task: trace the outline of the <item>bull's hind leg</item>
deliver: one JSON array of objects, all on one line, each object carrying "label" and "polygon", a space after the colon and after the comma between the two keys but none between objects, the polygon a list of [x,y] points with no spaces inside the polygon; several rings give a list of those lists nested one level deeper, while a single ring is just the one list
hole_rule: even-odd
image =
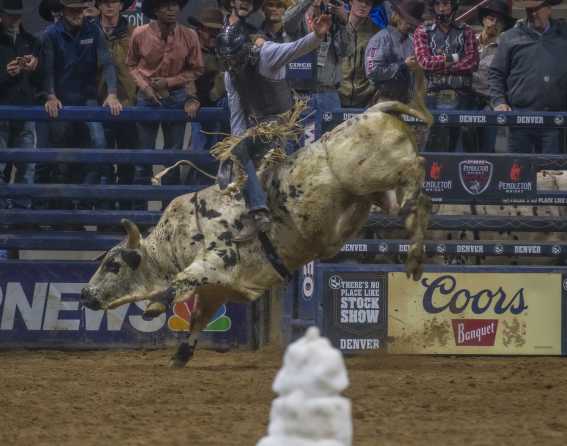
[{"label": "bull's hind leg", "polygon": [[418,157],[413,167],[407,174],[407,181],[403,188],[403,196],[401,210],[401,215],[407,215],[405,222],[406,229],[408,230],[412,244],[409,250],[406,262],[406,269],[408,277],[418,280],[421,276],[423,271],[424,253],[424,243],[425,233],[427,229],[431,204],[430,198],[423,193],[422,186],[425,174],[424,161],[423,157]]}]

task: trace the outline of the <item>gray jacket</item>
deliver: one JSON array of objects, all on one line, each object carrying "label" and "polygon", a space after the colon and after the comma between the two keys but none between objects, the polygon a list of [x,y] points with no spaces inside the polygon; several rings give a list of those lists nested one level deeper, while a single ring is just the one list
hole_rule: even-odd
[{"label": "gray jacket", "polygon": [[[341,69],[342,57],[347,57],[353,54],[354,50],[354,35],[351,25],[343,25],[336,23],[332,32],[327,38],[331,38],[331,43],[324,66],[317,66],[316,59],[313,65],[315,72],[315,81],[295,81],[293,86],[298,89],[303,90],[312,90],[323,87],[332,88],[336,88],[340,83],[342,79]],[[283,19],[285,32],[290,40],[296,40],[308,34],[309,33],[305,15],[307,11],[313,2],[313,0],[299,0],[298,3],[288,9],[285,13]]]},{"label": "gray jacket", "polygon": [[542,34],[531,28],[524,20],[519,20],[514,27],[501,35],[495,56],[489,70],[489,85],[491,100],[494,107],[506,103],[514,109],[523,109],[545,111],[567,110],[567,24],[561,21],[552,20],[549,30]]}]

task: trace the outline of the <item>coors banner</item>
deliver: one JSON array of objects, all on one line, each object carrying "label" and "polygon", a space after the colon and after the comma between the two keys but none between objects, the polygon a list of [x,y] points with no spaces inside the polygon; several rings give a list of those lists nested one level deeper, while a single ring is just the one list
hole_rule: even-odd
[{"label": "coors banner", "polygon": [[427,273],[417,282],[409,279],[402,273],[390,273],[388,277],[388,351],[395,353],[470,354],[486,354],[561,355],[561,329],[562,275],[557,273]]}]

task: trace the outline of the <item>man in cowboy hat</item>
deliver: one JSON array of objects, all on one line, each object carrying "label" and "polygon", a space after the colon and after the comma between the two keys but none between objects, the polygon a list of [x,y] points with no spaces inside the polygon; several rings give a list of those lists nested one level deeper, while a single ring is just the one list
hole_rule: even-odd
[{"label": "man in cowboy hat", "polygon": [[365,66],[366,74],[377,89],[375,100],[397,100],[403,102],[408,102],[410,93],[413,89],[414,78],[413,74],[419,67],[414,52],[412,33],[421,23],[425,8],[423,0],[399,0],[391,2],[392,12],[388,26],[373,36],[367,47],[365,57],[366,61]]},{"label": "man in cowboy hat", "polygon": [[[41,51],[45,61],[45,89],[48,94],[45,109],[51,118],[57,118],[59,110],[65,105],[82,106],[99,106],[97,98],[97,72],[101,66],[108,93],[102,105],[108,107],[112,115],[117,115],[122,111],[122,106],[116,95],[116,72],[104,37],[96,24],[85,19],[84,12],[92,4],[83,0],[60,0],[63,7],[63,18],[45,30]],[[113,173],[111,165],[86,165],[79,169],[73,169],[67,164],[58,164],[55,183],[68,183],[72,181],[79,181],[85,184],[108,184],[112,182]],[[76,146],[82,142],[83,123],[51,120],[49,124],[49,138],[53,146],[60,147]],[[89,146],[102,149],[107,147],[102,122],[85,122],[91,140]],[[81,203],[81,206],[91,207],[93,203]],[[62,203],[64,207],[69,207],[71,203]]]},{"label": "man in cowboy hat", "polygon": [[41,0],[38,9],[39,14],[45,21],[54,23],[62,17],[63,6],[60,2],[60,0]]},{"label": "man in cowboy hat", "polygon": [[228,12],[228,16],[226,18],[225,23],[231,25],[235,25],[238,23],[244,29],[246,33],[250,35],[253,41],[259,32],[259,27],[252,22],[251,17],[260,9],[264,0],[222,0],[223,8]]},{"label": "man in cowboy hat", "polygon": [[[519,20],[515,26],[501,35],[496,53],[489,70],[489,86],[493,107],[498,111],[522,110],[539,111],[565,111],[567,107],[567,35],[567,26],[564,22],[551,19],[552,6],[559,4],[562,0],[534,0],[526,2],[526,20]],[[560,153],[560,130],[531,128],[511,127],[508,143],[508,151],[519,153]]]},{"label": "man in cowboy hat", "polygon": [[[499,37],[502,32],[512,27],[516,21],[511,15],[511,7],[506,0],[491,0],[478,10],[478,21],[482,26],[482,30],[477,34],[479,53],[479,66],[477,71],[473,73],[473,83],[472,87],[475,95],[475,108],[479,110],[491,110],[490,103],[488,76],[489,68],[496,53]],[[470,127],[465,130],[474,139],[478,152],[494,152],[498,128],[487,126],[481,126],[477,127]]]},{"label": "man in cowboy hat", "polygon": [[[38,61],[37,55],[39,46],[39,41],[22,27],[22,15],[24,11],[22,0],[0,0],[0,105],[34,105],[34,94],[38,89],[38,79],[34,79]],[[0,121],[0,150],[8,147],[29,148],[34,148],[34,123],[22,121]],[[15,163],[16,172],[15,181],[19,183],[33,183],[34,175],[34,163]],[[0,186],[10,181],[12,167],[0,162]],[[29,208],[32,203],[28,200],[17,200],[10,204],[15,207]],[[0,198],[0,209],[9,206],[6,201]]]},{"label": "man in cowboy hat", "polygon": [[342,107],[351,107],[366,108],[369,104],[371,99],[374,94],[375,89],[366,76],[364,68],[365,62],[364,54],[370,38],[380,30],[372,21],[369,16],[370,12],[375,5],[379,4],[383,0],[351,0],[348,22],[353,31],[354,45],[354,50],[352,54],[342,59],[342,78],[339,90]]},{"label": "man in cowboy hat", "polygon": [[[137,105],[141,106],[184,109],[189,119],[194,119],[200,105],[195,93],[195,82],[204,72],[204,63],[198,36],[194,30],[177,23],[178,15],[189,0],[142,0],[142,12],[152,20],[150,23],[136,28],[133,33],[126,61],[128,67],[139,89],[137,97]],[[186,123],[182,122],[161,123],[164,136],[164,149],[182,150]],[[137,124],[140,149],[154,149],[160,122],[145,122]],[[141,182],[149,184],[151,175],[151,166],[136,166],[136,177]],[[162,179],[162,184],[179,184],[180,178],[179,167],[169,172]]]},{"label": "man in cowboy hat", "polygon": [[[429,0],[429,6],[436,20],[419,25],[414,34],[414,45],[416,58],[419,64],[424,70],[427,81],[427,91],[426,102],[429,107],[434,109],[441,108],[463,110],[469,109],[473,106],[472,83],[472,74],[477,69],[479,60],[477,39],[471,27],[465,24],[456,22],[455,18],[459,5],[459,0]],[[461,132],[461,127],[433,127],[430,131],[426,149],[430,151],[452,152],[458,150],[457,146]],[[469,141],[463,139],[464,151],[473,151],[475,146]]]},{"label": "man in cowboy hat", "polygon": [[[99,12],[95,20],[105,38],[116,70],[117,80],[117,97],[124,106],[134,106],[136,102],[136,85],[126,64],[126,58],[133,29],[122,13],[130,8],[135,0],[97,0],[95,5]],[[135,124],[131,122],[103,122],[107,144],[111,148],[131,149],[138,147],[137,134]],[[127,164],[117,164],[117,183],[122,184],[132,184],[134,179],[134,166]],[[98,77],[98,92],[99,100],[103,100],[107,93],[107,89],[100,71]],[[120,209],[131,209],[132,202],[120,201]],[[143,202],[138,202],[136,207],[143,208]]]},{"label": "man in cowboy hat", "polygon": [[[226,100],[226,91],[224,85],[224,77],[220,63],[215,53],[216,43],[216,37],[223,26],[223,13],[217,8],[202,8],[196,16],[190,16],[187,21],[196,31],[199,37],[204,60],[204,74],[196,80],[196,95],[202,107],[227,107]],[[196,152],[209,150],[221,137],[218,133],[228,133],[229,129],[225,128],[220,122],[213,122],[201,123],[196,121],[191,123],[191,150]]]},{"label": "man in cowboy hat", "polygon": [[287,8],[292,4],[291,0],[265,0],[262,5],[262,10],[265,19],[261,27],[264,37],[268,40],[280,43],[284,41],[283,20],[283,16]]}]

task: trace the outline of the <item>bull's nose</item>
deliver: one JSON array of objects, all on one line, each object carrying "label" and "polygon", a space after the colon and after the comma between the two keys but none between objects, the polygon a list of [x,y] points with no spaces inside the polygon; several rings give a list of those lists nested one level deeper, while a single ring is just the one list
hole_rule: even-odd
[{"label": "bull's nose", "polygon": [[94,297],[88,288],[83,288],[81,292],[81,296],[80,298],[81,304],[88,308],[88,309],[95,310],[99,310],[101,309],[101,305],[99,301]]}]

